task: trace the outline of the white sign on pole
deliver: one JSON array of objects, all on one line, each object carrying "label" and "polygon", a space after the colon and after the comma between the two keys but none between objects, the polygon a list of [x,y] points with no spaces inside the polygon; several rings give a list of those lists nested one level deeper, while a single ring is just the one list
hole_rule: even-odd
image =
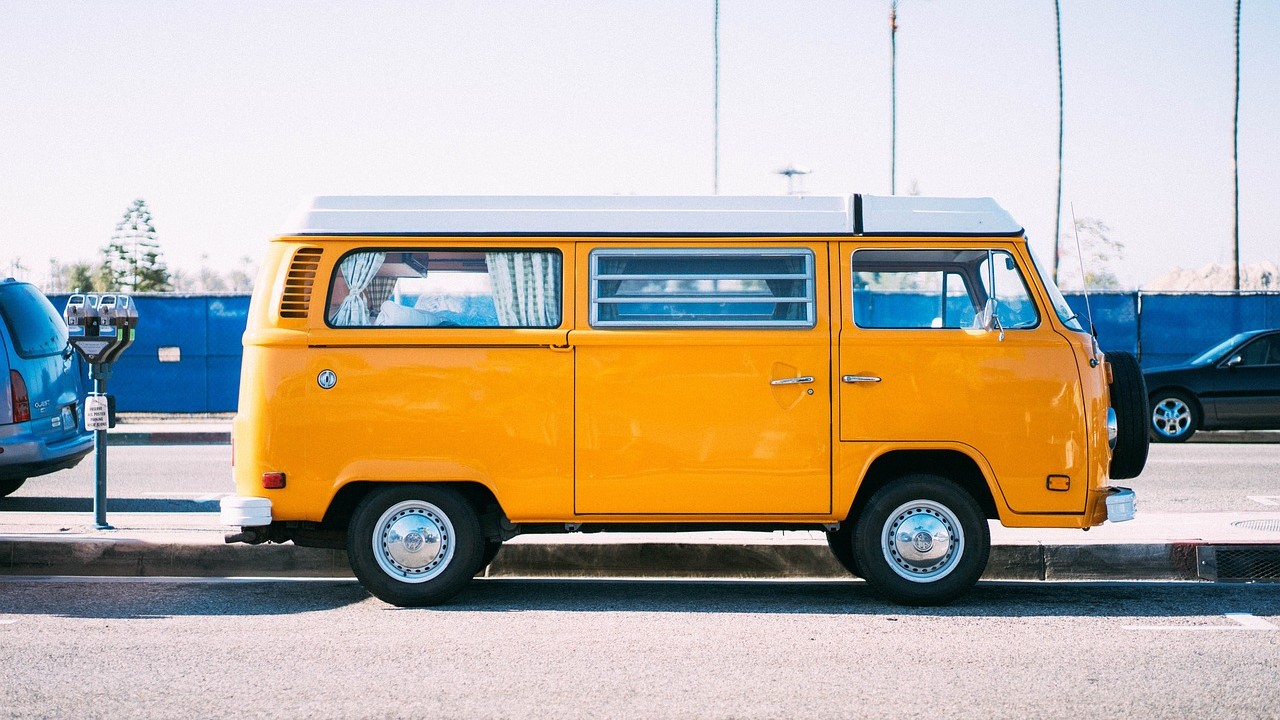
[{"label": "white sign on pole", "polygon": [[104,395],[88,395],[85,400],[85,408],[84,419],[85,429],[90,431],[107,430],[109,425],[108,398]]}]

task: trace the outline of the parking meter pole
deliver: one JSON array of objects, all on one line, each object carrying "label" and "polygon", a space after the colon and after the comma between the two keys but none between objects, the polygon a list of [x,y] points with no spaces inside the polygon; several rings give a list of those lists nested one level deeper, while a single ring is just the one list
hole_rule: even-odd
[{"label": "parking meter pole", "polygon": [[[107,522],[106,513],[107,442],[107,430],[99,429],[94,432],[95,466],[95,487],[93,504],[95,521],[94,528],[100,530],[111,530],[115,529]],[[110,376],[110,363],[93,363],[90,365],[95,395],[106,396],[107,380]]]},{"label": "parking meter pole", "polygon": [[111,363],[134,341],[138,319],[136,308],[130,296],[118,294],[75,293],[68,299],[63,315],[68,331],[68,342],[90,365],[90,376],[94,384],[94,392],[85,399],[85,429],[94,433],[95,460],[95,481],[94,504],[95,528],[101,530],[113,530],[106,520],[106,471],[107,429],[112,423],[111,399],[106,395],[106,385],[111,373]]}]

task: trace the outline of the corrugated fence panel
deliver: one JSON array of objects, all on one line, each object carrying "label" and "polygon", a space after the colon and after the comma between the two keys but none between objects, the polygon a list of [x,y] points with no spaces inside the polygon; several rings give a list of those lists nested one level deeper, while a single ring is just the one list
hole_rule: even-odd
[{"label": "corrugated fence panel", "polygon": [[1092,310],[1093,320],[1097,331],[1099,344],[1103,351],[1139,352],[1138,321],[1138,293],[1098,293],[1089,295],[1087,309],[1084,294],[1070,294],[1065,296],[1072,309],[1082,320],[1081,325],[1087,327],[1088,309]]},{"label": "corrugated fence panel", "polygon": [[[177,412],[181,413],[230,412],[236,410],[241,352],[241,339],[247,319],[248,295],[144,295],[134,296],[139,318],[135,341],[113,365],[107,389],[116,399],[117,410],[125,412]],[[55,309],[64,309],[69,294],[49,295]]]},{"label": "corrugated fence panel", "polygon": [[237,408],[242,348],[242,338],[245,328],[250,297],[246,295],[231,296],[216,296],[206,298],[208,323],[207,334],[207,367],[208,379],[206,402],[210,412],[232,412]]},{"label": "corrugated fence panel", "polygon": [[1143,293],[1141,297],[1141,320],[1142,364],[1146,367],[1156,367],[1181,362],[1235,334],[1247,330],[1280,327],[1280,293],[1213,294],[1153,294]]},{"label": "corrugated fence panel", "polygon": [[[141,412],[234,412],[237,404],[242,351],[241,344],[250,299],[249,295],[143,295],[135,297],[140,318],[136,342],[116,362],[107,389],[117,397],[118,410]],[[1137,352],[1146,368],[1185,360],[1233,334],[1250,329],[1280,327],[1280,293],[1206,294],[1101,293],[1089,296],[1100,344],[1104,350]],[[854,300],[858,316],[877,324],[894,325],[894,317],[919,317],[933,311],[936,300],[905,292],[873,301],[860,293]],[[1068,304],[1082,317],[1086,317],[1083,295],[1067,295]],[[49,295],[56,309],[64,308],[68,294]],[[948,312],[963,312],[961,299],[949,299]]]}]

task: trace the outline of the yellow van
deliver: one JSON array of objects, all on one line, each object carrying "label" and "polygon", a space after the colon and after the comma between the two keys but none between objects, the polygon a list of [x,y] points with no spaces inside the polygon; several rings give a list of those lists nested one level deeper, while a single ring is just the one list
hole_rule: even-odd
[{"label": "yellow van", "polygon": [[989,518],[1011,527],[1085,527],[1132,518],[1134,494],[1110,481],[1138,475],[1146,459],[1145,389],[1132,356],[1103,354],[1029,250],[1022,228],[992,200],[854,196],[822,197],[326,197],[316,199],[289,233],[270,242],[249,311],[233,452],[237,495],[222,500],[223,523],[240,528],[228,542],[283,542],[346,549],[356,576],[377,598],[401,606],[438,604],[456,593],[517,534],[609,530],[824,530],[836,559],[887,598],[907,604],[945,603],[977,583],[990,553]]}]

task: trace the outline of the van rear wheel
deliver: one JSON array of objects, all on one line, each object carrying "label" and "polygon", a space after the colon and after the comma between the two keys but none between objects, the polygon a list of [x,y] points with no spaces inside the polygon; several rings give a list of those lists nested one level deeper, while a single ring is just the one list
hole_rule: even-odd
[{"label": "van rear wheel", "polygon": [[854,553],[853,522],[843,522],[836,531],[826,531],[826,540],[833,555],[840,565],[855,576],[861,578],[862,574],[858,567],[857,560]]},{"label": "van rear wheel", "polygon": [[458,593],[480,569],[485,547],[477,514],[469,502],[454,490],[445,485],[392,485],[374,490],[358,505],[351,518],[347,540],[347,549],[352,569],[363,586],[381,600],[402,607],[435,605],[446,601]]},{"label": "van rear wheel", "polygon": [[477,570],[477,574],[484,572],[487,567],[493,562],[503,545],[502,541],[498,540],[487,539],[484,544],[484,549],[479,566]]},{"label": "van rear wheel", "polygon": [[990,531],[980,507],[970,494],[946,478],[929,474],[911,474],[894,481],[875,492],[860,514],[855,531],[854,553],[864,578],[877,593],[894,602],[917,606],[946,604],[973,587],[984,570],[990,553]]}]

